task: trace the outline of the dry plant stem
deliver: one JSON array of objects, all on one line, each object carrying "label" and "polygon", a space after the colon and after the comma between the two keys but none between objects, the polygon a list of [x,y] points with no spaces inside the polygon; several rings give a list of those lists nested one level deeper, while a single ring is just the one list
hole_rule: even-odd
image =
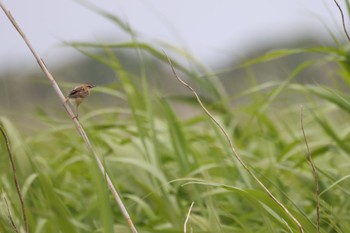
[{"label": "dry plant stem", "polygon": [[304,140],[307,150],[307,155],[306,157],[312,169],[315,185],[314,189],[315,189],[316,208],[317,214],[317,220],[316,218],[317,226],[317,232],[319,233],[320,231],[320,215],[319,196],[319,192],[318,177],[318,173],[315,165],[312,159],[311,153],[307,140],[304,128],[303,117],[303,107],[301,107],[301,111],[300,115],[301,119],[301,128]]},{"label": "dry plant stem", "polygon": [[255,175],[248,167],[240,157],[236,151],[234,147],[233,143],[228,134],[224,128],[205,107],[202,102],[195,90],[188,84],[182,79],[179,77],[174,68],[170,59],[164,51],[163,51],[171,67],[173,73],[177,80],[185,86],[193,93],[201,107],[210,118],[220,129],[225,136],[225,137],[229,144],[231,151],[234,156],[239,162],[243,167],[254,179],[264,190],[287,214],[295,223],[298,227],[300,232],[303,233],[304,231],[300,223],[278,199],[272,194],[269,190]]},{"label": "dry plant stem", "polygon": [[126,209],[115,188],[111,180],[105,170],[102,163],[98,157],[84,130],[75,115],[68,103],[66,102],[66,98],[63,94],[55,80],[48,70],[47,66],[45,64],[42,59],[33,47],[22,30],[9,11],[5,7],[1,0],[0,1],[0,5],[2,9],[21,36],[34,56],[37,62],[47,77],[50,81],[56,93],[62,101],[64,107],[72,119],[79,133],[83,139],[86,145],[93,155],[103,176],[106,178],[107,183],[110,190],[121,210],[124,216],[127,221],[129,226],[133,233],[138,233]]},{"label": "dry plant stem", "polygon": [[345,19],[342,9],[336,0],[334,0],[334,1],[338,8],[340,12],[342,20],[343,29],[349,42],[350,42],[350,37],[347,31],[345,23]]},{"label": "dry plant stem", "polygon": [[19,232],[17,228],[11,215],[10,209],[9,208],[8,203],[5,197],[3,198],[8,212],[8,217],[11,224],[11,225],[16,233],[20,233]]},{"label": "dry plant stem", "polygon": [[[21,191],[19,185],[17,177],[16,169],[15,165],[14,160],[10,146],[10,143],[6,133],[5,132],[1,126],[0,129],[0,130],[5,140],[6,146],[9,156],[13,174],[14,184],[15,182],[16,191],[20,201],[23,220],[25,227],[26,233],[30,232],[29,231],[28,223],[26,213],[25,206]],[[10,222],[13,223],[13,221]]]},{"label": "dry plant stem", "polygon": [[187,231],[187,223],[189,219],[190,215],[191,212],[194,204],[194,203],[193,201],[190,207],[184,223],[184,233],[188,232]]}]

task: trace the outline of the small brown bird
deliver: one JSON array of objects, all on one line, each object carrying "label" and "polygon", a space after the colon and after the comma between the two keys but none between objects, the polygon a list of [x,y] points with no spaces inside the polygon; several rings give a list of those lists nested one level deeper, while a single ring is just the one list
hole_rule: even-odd
[{"label": "small brown bird", "polygon": [[85,98],[89,96],[91,88],[95,87],[95,85],[94,85],[86,83],[76,87],[70,91],[66,99],[66,103],[69,99],[75,100],[76,108],[76,116],[74,117],[78,118],[78,107],[82,102]]}]

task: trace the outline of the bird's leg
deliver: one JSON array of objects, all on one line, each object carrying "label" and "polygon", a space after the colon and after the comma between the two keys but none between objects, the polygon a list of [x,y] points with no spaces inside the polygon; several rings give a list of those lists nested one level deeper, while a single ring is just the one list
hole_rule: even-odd
[{"label": "bird's leg", "polygon": [[76,113],[75,117],[78,121],[78,108],[79,104],[77,104],[76,107]]},{"label": "bird's leg", "polygon": [[74,117],[72,117],[73,120],[76,119],[78,120],[78,105],[79,105],[76,101],[75,108],[75,113]]},{"label": "bird's leg", "polygon": [[[69,98],[67,97],[66,97],[64,102],[67,104],[69,102]],[[76,118],[77,120],[78,118],[77,114],[73,117],[72,118],[72,119]]]},{"label": "bird's leg", "polygon": [[[66,96],[65,103],[67,104],[69,102],[69,98],[67,97]],[[72,116],[72,119],[77,118],[78,119],[77,113],[73,118]]]}]

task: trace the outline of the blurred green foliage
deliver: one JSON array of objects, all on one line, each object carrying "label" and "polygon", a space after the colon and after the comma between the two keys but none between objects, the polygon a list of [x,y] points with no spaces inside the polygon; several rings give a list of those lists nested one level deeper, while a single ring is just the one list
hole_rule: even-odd
[{"label": "blurred green foliage", "polygon": [[[170,233],[183,232],[183,226],[190,204],[195,201],[187,227],[197,233],[212,232],[298,232],[298,228],[278,205],[264,192],[231,154],[228,143],[218,128],[204,113],[192,94],[177,82],[172,74],[161,49],[156,46],[144,43],[132,29],[120,19],[100,10],[96,11],[112,20],[130,35],[130,42],[111,44],[76,43],[70,44],[94,61],[105,66],[105,72],[85,81],[101,84],[94,91],[83,106],[80,120],[104,163],[109,174],[120,193],[139,232],[143,233],[154,232]],[[292,49],[275,50],[253,59],[217,72],[209,70],[184,51],[168,46],[164,48],[173,58],[175,69],[197,90],[206,106],[227,131],[232,139],[239,154],[258,177],[300,222],[306,232],[316,232],[316,213],[314,183],[311,168],[306,159],[307,152],[300,125],[300,105],[304,107],[305,132],[319,175],[321,220],[321,232],[346,232],[350,230],[348,192],[350,163],[349,126],[349,62],[348,48],[335,40],[335,45]],[[0,124],[7,132],[10,139],[29,219],[30,232],[129,232],[127,224],[109,193],[105,182],[69,118],[64,114],[58,102],[44,100],[46,96],[55,95],[45,83],[40,89],[35,89],[36,101],[44,99],[36,108],[38,113],[29,115],[19,109],[14,110],[29,121],[17,121],[10,102],[6,108],[11,114],[1,114]],[[15,190],[6,149],[1,138],[0,151],[0,185],[2,194],[9,202],[12,217],[23,233],[19,201]],[[12,232],[3,197],[0,201],[0,232]],[[28,85],[39,85],[31,81],[21,80],[16,88],[28,89]],[[281,69],[271,77],[270,70],[280,64]],[[62,87],[69,88],[73,84],[62,79]],[[18,102],[28,106],[28,98],[19,98]],[[132,55],[133,65],[125,56],[129,50]],[[83,68],[82,80],[90,74]],[[12,101],[12,95],[7,94],[6,100]]]}]

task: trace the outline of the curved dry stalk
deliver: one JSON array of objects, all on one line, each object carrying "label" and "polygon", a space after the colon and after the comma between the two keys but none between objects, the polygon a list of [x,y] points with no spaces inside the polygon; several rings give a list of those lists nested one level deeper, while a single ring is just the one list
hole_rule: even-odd
[{"label": "curved dry stalk", "polygon": [[191,212],[194,204],[194,202],[192,202],[187,215],[184,223],[184,233],[188,232],[187,231],[187,223],[189,219],[190,215]]},{"label": "curved dry stalk", "polygon": [[[14,160],[10,146],[10,143],[6,133],[5,133],[4,129],[0,126],[0,130],[5,140],[6,147],[9,155],[11,166],[13,174],[13,177],[16,189],[17,194],[20,201],[23,220],[25,227],[26,233],[28,233],[29,232],[29,228],[27,219],[25,205],[24,201],[19,185],[17,177],[17,174]],[[10,217],[11,223],[15,229],[17,229],[16,228],[12,219],[11,215],[9,215]],[[6,198],[5,201],[5,202],[7,206]],[[9,208],[8,210],[9,214],[10,214]]]},{"label": "curved dry stalk", "polygon": [[342,20],[342,24],[344,32],[349,42],[350,42],[350,37],[347,31],[345,23],[345,18],[341,7],[336,0],[334,0],[334,1],[338,8],[340,12]]},{"label": "curved dry stalk", "polygon": [[317,220],[316,218],[317,226],[317,232],[319,233],[320,231],[320,214],[319,195],[318,174],[317,170],[312,158],[311,153],[306,136],[304,128],[303,115],[303,107],[301,107],[300,117],[301,119],[301,128],[303,136],[307,151],[307,155],[306,157],[312,169],[315,185],[314,189],[315,193],[316,204]]},{"label": "curved dry stalk", "polygon": [[0,1],[0,6],[11,22],[21,36],[28,47],[32,53],[40,67],[46,76],[50,81],[54,90],[62,102],[64,107],[70,116],[75,125],[77,130],[83,139],[87,147],[93,155],[95,159],[102,174],[106,179],[107,184],[110,190],[121,210],[124,217],[127,221],[129,226],[133,233],[138,233],[126,209],[109,176],[106,172],[102,163],[92,145],[88,137],[83,128],[76,117],[70,106],[66,101],[66,97],[64,96],[57,83],[49,71],[46,65],[43,60],[36,51],[32,45],[19,25],[11,14],[4,5],[1,0]]},{"label": "curved dry stalk", "polygon": [[8,214],[8,218],[11,225],[13,229],[16,233],[20,233],[19,232],[15,223],[11,214],[11,213],[6,197],[5,199],[5,195],[3,198],[5,203]]},{"label": "curved dry stalk", "polygon": [[245,163],[241,158],[237,152],[230,137],[224,128],[215,118],[206,108],[202,102],[196,91],[187,83],[181,78],[178,76],[177,72],[176,72],[171,60],[165,52],[163,51],[171,67],[173,73],[176,78],[179,82],[185,86],[193,93],[196,98],[197,101],[201,107],[204,111],[215,124],[217,125],[224,135],[226,139],[229,144],[230,149],[235,158],[236,159],[237,159],[242,166],[253,178],[263,189],[268,195],[271,198],[279,205],[294,222],[298,227],[300,232],[304,233],[303,227],[300,223],[290,212],[270,191],[255,175],[248,167]]}]

